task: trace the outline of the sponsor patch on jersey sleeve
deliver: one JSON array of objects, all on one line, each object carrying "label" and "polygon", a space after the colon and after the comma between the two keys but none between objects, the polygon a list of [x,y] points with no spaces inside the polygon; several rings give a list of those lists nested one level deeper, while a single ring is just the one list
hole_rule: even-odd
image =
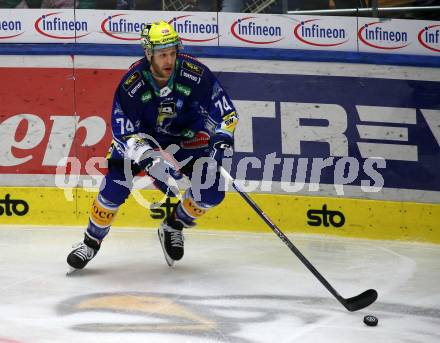
[{"label": "sponsor patch on jersey sleeve", "polygon": [[123,84],[123,88],[126,90],[130,89],[139,79],[140,81],[141,76],[139,72],[137,71],[132,74],[125,80]]},{"label": "sponsor patch on jersey sleeve", "polygon": [[238,118],[235,111],[233,112],[232,112],[223,117],[223,120],[220,126],[220,130],[225,131],[231,133],[233,133],[238,122]]},{"label": "sponsor patch on jersey sleeve", "polygon": [[188,61],[183,61],[182,64],[182,68],[199,76],[202,76],[204,70],[203,68]]}]

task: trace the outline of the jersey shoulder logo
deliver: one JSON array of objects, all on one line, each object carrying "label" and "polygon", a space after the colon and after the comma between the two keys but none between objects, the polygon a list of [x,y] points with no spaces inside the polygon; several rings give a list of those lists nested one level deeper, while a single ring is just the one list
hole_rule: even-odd
[{"label": "jersey shoulder logo", "polygon": [[141,77],[140,73],[137,71],[132,74],[124,81],[123,86],[124,89],[127,90],[132,86],[134,85],[136,81],[138,81]]},{"label": "jersey shoulder logo", "polygon": [[202,76],[203,74],[204,69],[202,67],[190,62],[186,60],[185,59],[182,63],[182,68],[199,76]]}]

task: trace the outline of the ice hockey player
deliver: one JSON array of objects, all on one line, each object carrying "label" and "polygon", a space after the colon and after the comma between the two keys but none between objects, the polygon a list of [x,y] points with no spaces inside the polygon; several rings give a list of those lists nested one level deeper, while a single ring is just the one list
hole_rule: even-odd
[{"label": "ice hockey player", "polygon": [[[144,171],[154,179],[154,184],[167,195],[172,196],[176,193],[176,189],[170,186],[172,180],[181,178],[183,172],[191,181],[191,187],[186,190],[178,204],[168,217],[164,219],[158,230],[159,238],[167,263],[171,266],[183,257],[184,247],[182,229],[195,226],[195,220],[211,208],[220,204],[224,198],[224,189],[219,186],[221,177],[217,168],[204,168],[202,178],[193,178],[193,165],[197,159],[203,157],[220,163],[224,156],[224,152],[233,146],[234,130],[238,120],[237,114],[229,96],[211,71],[203,64],[194,58],[181,53],[182,43],[176,31],[167,22],[161,21],[146,25],[141,34],[141,43],[144,49],[144,57],[132,65],[119,84],[115,92],[111,116],[113,141],[108,156],[108,171],[103,181],[98,195],[92,205],[88,224],[83,241],[77,244],[66,258],[72,270],[84,268],[90,260],[96,256],[104,239],[108,233],[119,208],[130,195],[132,186],[132,177]],[[172,158],[166,157],[161,151],[175,143],[179,148]],[[214,181],[211,187],[201,187],[200,180],[207,177],[210,172],[214,175]],[[176,161],[187,161],[190,157],[190,161],[180,168]]]}]

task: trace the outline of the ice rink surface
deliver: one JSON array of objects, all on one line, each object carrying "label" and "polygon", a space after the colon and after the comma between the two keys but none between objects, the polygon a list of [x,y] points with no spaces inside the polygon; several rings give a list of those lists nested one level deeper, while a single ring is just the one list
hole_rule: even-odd
[{"label": "ice rink surface", "polygon": [[[166,265],[155,230],[113,230],[104,243],[97,257],[82,271],[66,278],[67,266],[65,260],[72,244],[80,240],[83,232],[79,229],[29,228],[0,228],[0,343],[33,342],[174,342],[234,342],[369,343],[440,342],[440,249],[437,245],[347,239],[316,236],[288,235],[299,249],[344,297],[351,297],[369,288],[376,288],[379,294],[378,301],[366,309],[352,313],[346,311],[273,233],[259,234],[204,231],[195,229],[186,232],[185,257],[172,269]],[[362,321],[365,314],[372,314],[380,318],[378,327],[367,327]]]}]

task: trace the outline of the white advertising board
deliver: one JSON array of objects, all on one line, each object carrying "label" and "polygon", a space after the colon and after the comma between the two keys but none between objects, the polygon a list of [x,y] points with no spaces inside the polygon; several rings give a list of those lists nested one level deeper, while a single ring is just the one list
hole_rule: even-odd
[{"label": "white advertising board", "polygon": [[225,13],[219,13],[220,41],[220,46],[254,47],[263,48],[281,48],[290,49],[323,50],[353,51],[357,50],[356,34],[357,22],[357,18],[335,17],[297,16]]},{"label": "white advertising board", "polygon": [[384,20],[376,18],[359,18],[358,40],[360,52],[369,52],[399,54],[426,55],[439,55],[440,51],[440,25],[435,22],[396,19]]},{"label": "white advertising board", "polygon": [[146,23],[162,19],[170,23],[180,35],[184,45],[207,46],[222,46],[311,50],[365,52],[438,56],[440,52],[440,22],[392,19],[316,16],[301,16],[266,14],[199,12],[141,11],[50,9],[0,9],[0,43],[74,43],[121,44],[138,44],[140,32]]},{"label": "white advertising board", "polygon": [[290,31],[291,25],[285,17],[277,15],[246,13],[219,13],[219,18],[220,38],[219,42],[220,46],[250,47],[263,48],[292,48],[292,35]]},{"label": "white advertising board", "polygon": [[347,17],[312,16],[286,16],[291,23],[291,31],[293,38],[291,48],[299,49],[312,50],[350,51],[357,51],[357,39],[356,34],[357,22],[357,18]]},{"label": "white advertising board", "polygon": [[0,9],[0,42],[5,43],[67,43],[71,42],[107,44],[138,44],[140,33],[146,23],[162,19],[170,23],[179,33],[185,45],[199,45],[218,46],[219,32],[216,13],[198,12],[175,12],[94,10],[77,10],[63,9],[58,10],[48,9],[31,10],[27,9],[17,10],[6,10]]}]

